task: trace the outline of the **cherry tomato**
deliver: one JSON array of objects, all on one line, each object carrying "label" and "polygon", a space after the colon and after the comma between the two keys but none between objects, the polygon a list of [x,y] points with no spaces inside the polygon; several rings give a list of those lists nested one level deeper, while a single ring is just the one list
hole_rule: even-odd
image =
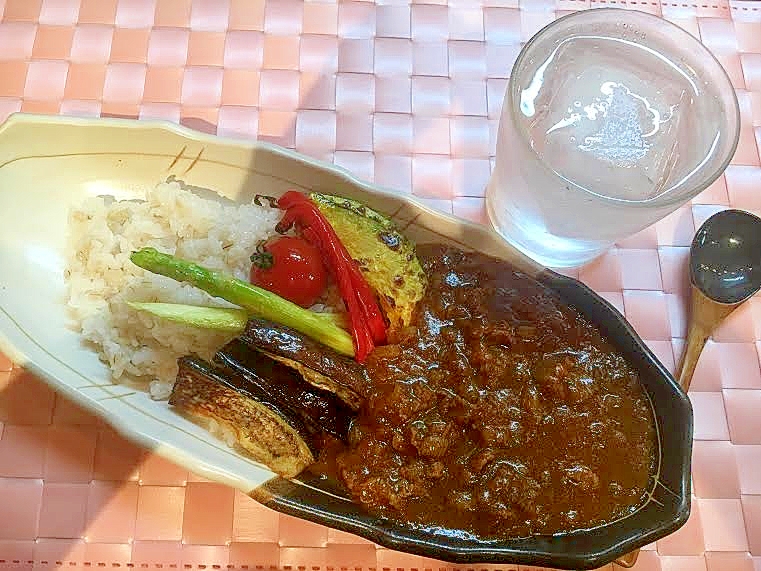
[{"label": "cherry tomato", "polygon": [[326,288],[328,275],[322,261],[320,252],[315,246],[298,237],[284,236],[258,245],[257,250],[251,257],[252,265],[250,275],[250,282],[304,307],[309,307],[315,303]]}]

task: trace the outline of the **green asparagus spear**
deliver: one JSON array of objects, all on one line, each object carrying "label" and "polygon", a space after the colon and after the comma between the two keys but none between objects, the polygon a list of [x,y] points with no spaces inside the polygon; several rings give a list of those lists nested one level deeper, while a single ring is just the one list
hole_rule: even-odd
[{"label": "green asparagus spear", "polygon": [[171,303],[159,303],[127,302],[127,305],[136,310],[146,312],[166,320],[200,328],[236,333],[244,330],[249,316],[246,311],[242,309],[197,306]]},{"label": "green asparagus spear", "polygon": [[222,298],[260,317],[292,328],[326,345],[343,354],[353,356],[354,352],[352,338],[347,332],[328,320],[273,293],[224,273],[208,269],[194,263],[160,252],[153,248],[144,248],[131,254],[131,261],[141,268],[182,282],[186,282],[205,291],[213,296]]},{"label": "green asparagus spear", "polygon": [[[144,302],[126,302],[128,306],[138,311],[143,311],[158,317],[188,326],[221,331],[242,332],[245,327],[249,314],[245,309],[200,306],[172,303]],[[345,317],[339,313],[313,313],[317,317],[323,319],[328,323],[345,329]]]}]

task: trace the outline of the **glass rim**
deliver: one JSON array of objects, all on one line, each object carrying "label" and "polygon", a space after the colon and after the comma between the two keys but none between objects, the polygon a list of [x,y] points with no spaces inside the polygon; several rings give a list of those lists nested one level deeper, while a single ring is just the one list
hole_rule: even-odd
[{"label": "glass rim", "polygon": [[[739,142],[741,120],[739,106],[734,88],[726,70],[711,51],[698,39],[677,25],[661,17],[642,11],[611,7],[585,9],[562,16],[544,26],[529,39],[519,53],[512,67],[506,91],[504,104],[509,105],[507,110],[515,128],[520,134],[519,138],[521,142],[537,160],[543,168],[551,172],[555,176],[563,178],[561,174],[550,167],[530,144],[524,131],[519,127],[520,123],[514,96],[515,72],[528,57],[532,47],[540,40],[553,32],[558,26],[567,21],[587,17],[591,15],[627,13],[678,35],[689,44],[684,49],[684,53],[692,54],[690,61],[700,61],[700,68],[705,69],[713,66],[723,84],[716,86],[716,92],[725,106],[730,141],[726,153],[718,166],[703,177],[694,185],[689,198],[685,199],[675,194],[665,200],[657,202],[661,195],[648,200],[633,201],[592,193],[600,199],[633,207],[652,207],[654,203],[660,206],[666,206],[676,203],[683,203],[705,190],[723,174],[734,156]],[[679,184],[677,189],[687,182]],[[577,186],[573,181],[567,181]]]}]

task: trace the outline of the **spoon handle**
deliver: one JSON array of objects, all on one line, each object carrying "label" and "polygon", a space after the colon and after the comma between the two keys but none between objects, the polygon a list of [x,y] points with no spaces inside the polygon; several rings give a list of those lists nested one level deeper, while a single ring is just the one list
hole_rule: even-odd
[{"label": "spoon handle", "polygon": [[685,392],[688,391],[695,369],[702,351],[707,340],[715,329],[739,304],[726,304],[717,302],[709,298],[696,287],[692,285],[691,300],[691,308],[686,346],[679,369],[678,382]]},{"label": "spoon handle", "polygon": [[702,351],[710,334],[704,329],[696,327],[691,327],[689,333],[679,369],[679,375],[677,382],[686,393],[689,389],[689,387]]}]

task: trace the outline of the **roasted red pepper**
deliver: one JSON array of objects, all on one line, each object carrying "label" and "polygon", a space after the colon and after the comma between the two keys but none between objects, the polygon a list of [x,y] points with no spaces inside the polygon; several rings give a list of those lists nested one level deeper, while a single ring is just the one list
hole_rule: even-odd
[{"label": "roasted red pepper", "polygon": [[277,202],[277,206],[286,212],[276,228],[279,233],[286,233],[294,224],[303,237],[318,248],[330,273],[336,282],[349,314],[357,361],[364,362],[368,354],[374,349],[375,345],[385,343],[386,339],[386,325],[372,290],[359,269],[330,224],[321,213],[318,208],[307,196],[295,191],[287,191]]}]

